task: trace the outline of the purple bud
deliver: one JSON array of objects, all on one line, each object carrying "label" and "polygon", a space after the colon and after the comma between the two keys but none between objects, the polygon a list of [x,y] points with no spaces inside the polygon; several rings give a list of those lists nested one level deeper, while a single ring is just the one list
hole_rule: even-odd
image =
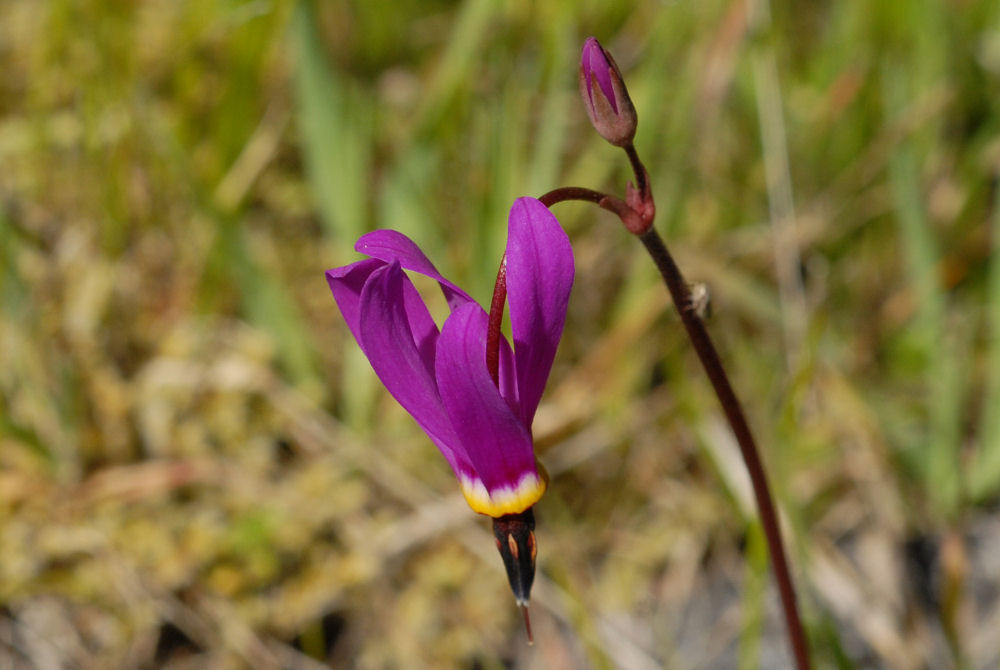
[{"label": "purple bud", "polygon": [[593,126],[601,136],[613,145],[623,147],[631,144],[635,134],[637,123],[637,115],[614,59],[600,44],[596,38],[590,36],[585,42],[582,50],[579,74],[580,92]]}]

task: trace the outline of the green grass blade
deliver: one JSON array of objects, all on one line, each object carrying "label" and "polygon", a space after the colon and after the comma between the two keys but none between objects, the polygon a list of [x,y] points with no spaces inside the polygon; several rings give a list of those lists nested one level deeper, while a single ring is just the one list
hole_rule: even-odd
[{"label": "green grass blade", "polygon": [[289,291],[277,278],[271,275],[253,255],[246,236],[235,222],[227,222],[222,225],[221,243],[218,250],[239,286],[243,312],[250,323],[270,335],[285,373],[298,386],[316,390],[319,379],[316,354],[307,335],[308,331]]},{"label": "green grass blade", "polygon": [[[946,299],[939,276],[937,251],[931,225],[924,208],[924,199],[914,142],[911,138],[900,145],[889,159],[889,180],[909,282],[915,298],[916,311],[909,331],[924,367],[929,428],[926,442],[918,447],[914,462],[923,479],[923,484],[935,511],[944,519],[950,518],[957,510],[960,492],[958,462],[962,391],[958,372],[960,368],[955,342],[945,332],[947,316]],[[885,70],[887,102],[890,110],[899,113],[905,104],[903,87],[906,80],[903,71],[890,67]]]},{"label": "green grass blade", "polygon": [[984,400],[981,433],[981,445],[970,471],[970,493],[973,499],[980,500],[995,493],[1000,486],[1000,413],[996,408],[1000,407],[1000,206],[994,205],[992,228],[992,252],[990,260],[987,300],[987,315],[989,331],[989,342],[987,354],[987,386]]},{"label": "green grass blade", "polygon": [[479,61],[475,54],[486,42],[486,36],[492,24],[492,20],[501,6],[496,0],[467,0],[457,18],[447,48],[441,56],[438,66],[428,85],[416,115],[418,128],[427,129],[434,126],[441,120],[449,103],[465,84],[475,79],[473,71]]},{"label": "green grass blade", "polygon": [[740,638],[738,666],[740,670],[751,670],[760,667],[760,651],[765,613],[765,597],[769,566],[767,547],[760,521],[754,520],[747,526],[746,564],[744,573],[743,600],[743,623]]},{"label": "green grass blade", "polygon": [[299,2],[292,23],[293,42],[296,59],[295,75],[301,150],[305,160],[310,189],[328,235],[342,244],[349,245],[366,229],[368,181],[371,163],[372,125],[370,118],[371,105],[364,102],[348,80],[329,66],[316,25],[314,11],[309,2]]}]

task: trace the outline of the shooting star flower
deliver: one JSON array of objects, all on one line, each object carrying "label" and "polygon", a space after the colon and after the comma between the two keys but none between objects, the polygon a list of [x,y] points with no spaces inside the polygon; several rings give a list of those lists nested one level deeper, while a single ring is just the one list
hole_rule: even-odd
[{"label": "shooting star flower", "polygon": [[[472,510],[493,517],[497,540],[518,604],[526,606],[534,572],[536,550],[532,506],[541,498],[547,487],[547,476],[534,455],[531,427],[563,329],[575,269],[569,239],[547,207],[531,197],[515,200],[509,215],[506,254],[506,277],[513,347],[500,337],[498,383],[494,383],[486,364],[488,313],[462,289],[441,275],[414,242],[395,230],[377,230],[361,237],[354,248],[371,258],[325,272],[327,281],[349,328],[387,390],[416,421],[449,463]],[[404,269],[437,280],[451,311],[440,330]]]}]

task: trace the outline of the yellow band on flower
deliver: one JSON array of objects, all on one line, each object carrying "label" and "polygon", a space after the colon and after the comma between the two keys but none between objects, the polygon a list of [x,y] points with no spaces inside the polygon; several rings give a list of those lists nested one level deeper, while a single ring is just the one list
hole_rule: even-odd
[{"label": "yellow band on flower", "polygon": [[502,487],[489,492],[481,480],[477,478],[460,477],[460,486],[467,502],[474,511],[495,518],[510,514],[516,514],[522,512],[538,502],[546,490],[548,481],[547,472],[538,464],[538,473],[526,473],[515,485]]}]

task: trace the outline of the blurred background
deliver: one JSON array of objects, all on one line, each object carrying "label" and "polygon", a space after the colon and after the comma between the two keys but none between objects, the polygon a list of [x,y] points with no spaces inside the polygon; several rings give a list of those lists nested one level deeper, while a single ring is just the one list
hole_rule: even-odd
[{"label": "blurred background", "polygon": [[709,325],[757,434],[785,522],[803,610],[819,668],[997,668],[1000,654],[1000,213],[1000,5],[993,0],[792,3],[761,0],[297,2],[293,0],[2,0],[0,18],[0,668],[781,668],[790,663],[766,552],[739,453],[651,262],[611,215],[581,203],[555,209],[573,242],[578,269],[566,333],[534,427],[539,453],[553,479],[538,507],[539,570],[532,607],[536,644],[529,647],[485,518],[471,513],[436,448],[380,386],[341,320],[324,280],[324,269],[356,260],[352,242],[367,229],[392,226],[417,240],[442,271],[486,303],[504,244],[507,211],[514,198],[572,184],[621,193],[629,174],[624,156],[593,133],[576,93],[579,47],[592,34],[615,54],[641,118],[636,143],[652,177],[660,229],[689,280],[707,285],[713,302]]}]

